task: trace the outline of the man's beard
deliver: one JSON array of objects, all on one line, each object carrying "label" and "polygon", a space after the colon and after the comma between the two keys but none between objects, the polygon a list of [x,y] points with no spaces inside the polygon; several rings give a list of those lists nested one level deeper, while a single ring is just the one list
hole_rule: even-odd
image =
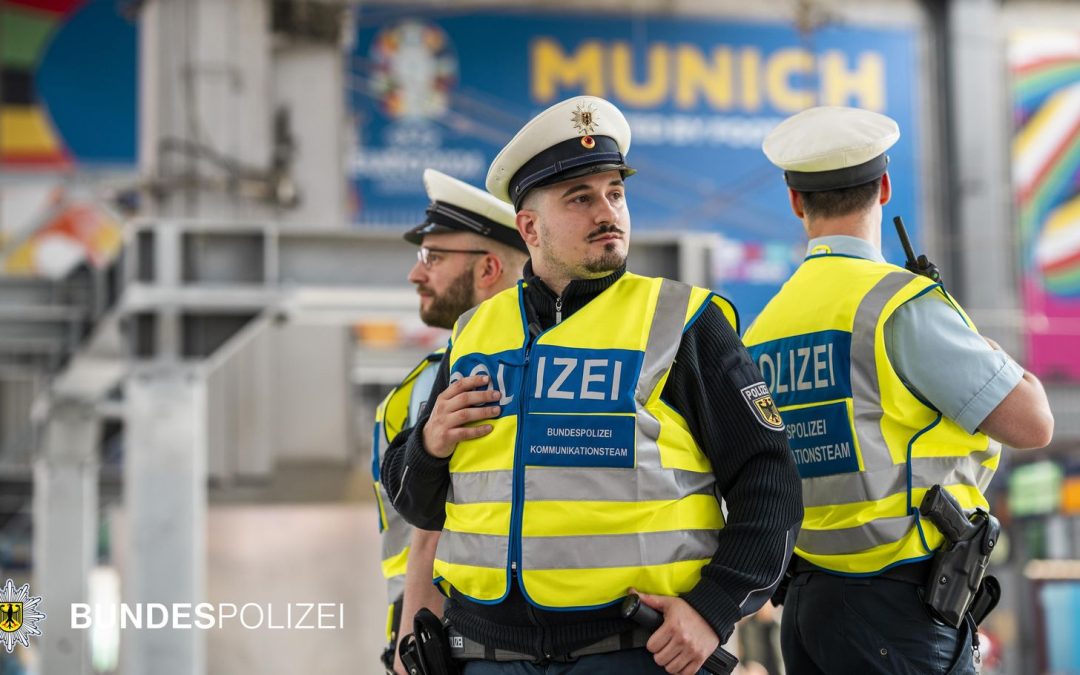
[{"label": "man's beard", "polygon": [[[620,268],[625,262],[625,256],[619,251],[618,242],[610,241],[604,245],[603,252],[596,257],[585,260],[582,266],[588,273],[596,274],[614,271]],[[615,233],[625,237],[625,233],[614,223],[602,225],[588,235],[589,241],[607,234]]]},{"label": "man's beard", "polygon": [[421,310],[420,317],[426,325],[439,328],[451,329],[460,315],[477,304],[472,280],[473,270],[471,266],[451,282],[444,293],[433,295],[429,307]]},{"label": "man's beard", "polygon": [[614,271],[620,268],[625,262],[625,258],[618,249],[618,244],[615,242],[608,242],[604,247],[604,251],[597,257],[585,260],[583,266],[587,272],[595,274]]},{"label": "man's beard", "polygon": [[[560,253],[547,236],[545,232],[540,241],[541,254],[550,266],[563,272],[572,278],[581,276],[582,272],[589,275],[602,275],[620,269],[625,263],[626,257],[618,249],[618,243],[614,241],[608,242],[601,253],[591,258],[586,259],[576,266],[562,260]],[[616,226],[602,227],[590,234],[590,237],[600,236],[605,233],[614,231],[623,232]]]}]

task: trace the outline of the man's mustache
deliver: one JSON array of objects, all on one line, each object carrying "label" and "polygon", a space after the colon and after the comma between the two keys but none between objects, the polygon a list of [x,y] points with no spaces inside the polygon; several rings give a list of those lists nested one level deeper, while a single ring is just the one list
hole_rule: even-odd
[{"label": "man's mustache", "polygon": [[590,240],[613,233],[623,236],[624,232],[616,225],[612,224],[613,225],[603,225],[598,228],[589,234],[588,239]]}]

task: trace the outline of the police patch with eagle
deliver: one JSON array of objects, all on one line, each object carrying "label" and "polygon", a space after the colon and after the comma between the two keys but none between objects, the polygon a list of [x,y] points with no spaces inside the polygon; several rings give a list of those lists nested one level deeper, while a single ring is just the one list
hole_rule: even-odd
[{"label": "police patch with eagle", "polygon": [[740,391],[744,399],[754,413],[757,420],[765,427],[774,430],[784,430],[784,423],[767,386],[763,382],[759,382],[743,388]]}]

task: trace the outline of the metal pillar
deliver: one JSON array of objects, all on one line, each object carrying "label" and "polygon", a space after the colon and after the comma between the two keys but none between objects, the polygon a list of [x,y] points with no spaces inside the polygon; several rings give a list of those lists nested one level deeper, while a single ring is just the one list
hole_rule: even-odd
[{"label": "metal pillar", "polygon": [[38,455],[34,462],[33,525],[34,593],[43,596],[47,622],[42,625],[40,673],[44,675],[88,675],[92,672],[87,630],[72,630],[67,612],[72,603],[87,602],[89,573],[95,562],[98,525],[98,460],[99,422],[92,403],[75,399],[61,399],[52,402]]},{"label": "metal pillar", "polygon": [[[202,219],[273,220],[275,208],[265,194],[265,181],[250,176],[263,176],[271,165],[272,127],[269,13],[270,3],[263,0],[153,0],[140,6],[140,170],[158,181],[161,197],[152,205],[156,215],[182,215]],[[180,301],[151,306],[144,315],[134,317],[138,361],[125,385],[125,419],[126,441],[124,473],[127,546],[124,557],[123,582],[125,602],[196,603],[204,600],[206,569],[207,454],[206,383],[202,375],[182,360],[203,357],[212,349],[199,346],[217,336],[218,324],[186,326]],[[125,632],[121,647],[122,671],[134,675],[204,675],[207,663],[205,630],[130,630]],[[152,241],[146,279],[168,294],[177,292],[186,271],[177,254],[182,245],[175,229],[165,227]]]},{"label": "metal pillar", "polygon": [[[124,467],[125,507],[128,535],[123,574],[125,603],[197,603],[204,600],[206,569],[207,458],[206,453],[205,385],[193,368],[179,365],[138,366],[126,382],[125,393],[126,454]],[[126,630],[121,644],[123,673],[165,675],[201,675],[206,672],[205,631],[196,630]]]},{"label": "metal pillar", "polygon": [[960,244],[961,269],[949,274],[957,280],[962,302],[980,327],[1002,344],[1006,351],[1020,357],[1018,299],[1016,286],[1011,214],[1011,187],[1008,164],[1010,135],[1006,101],[1004,51],[999,4],[998,0],[952,0],[947,11],[947,34],[949,78],[950,133],[955,164],[952,199],[955,203],[956,239]]}]

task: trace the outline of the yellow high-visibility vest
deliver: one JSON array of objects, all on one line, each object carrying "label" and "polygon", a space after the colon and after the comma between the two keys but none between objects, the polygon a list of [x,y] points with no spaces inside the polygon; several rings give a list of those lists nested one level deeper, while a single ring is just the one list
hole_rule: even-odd
[{"label": "yellow high-visibility vest", "polygon": [[372,472],[378,509],[382,551],[382,572],[387,582],[389,608],[387,622],[387,632],[389,641],[393,623],[393,605],[404,591],[404,580],[413,528],[393,508],[380,479],[380,468],[383,452],[400,432],[416,420],[409,420],[409,411],[415,397],[419,396],[426,401],[430,392],[415,391],[415,382],[427,368],[438,368],[446,349],[442,348],[429,355],[414,368],[397,387],[392,390],[377,407],[372,448]]},{"label": "yellow high-visibility vest", "polygon": [[943,537],[934,525],[919,517],[918,508],[927,489],[941,483],[965,508],[988,507],[983,493],[997,468],[1001,446],[983,433],[971,434],[911,393],[889,361],[884,338],[886,321],[905,303],[926,293],[938,293],[953,305],[973,330],[975,326],[939,284],[894,265],[850,256],[823,254],[809,256],[748,329],[743,341],[759,367],[783,419],[802,480],[805,516],[796,547],[797,555],[822,568],[844,574],[873,574],[891,566],[926,558],[942,544]]},{"label": "yellow high-visibility vest", "polygon": [[529,602],[547,608],[590,608],[618,601],[631,588],[673,596],[691,589],[715,551],[723,521],[712,468],[681,416],[660,398],[683,333],[711,301],[723,310],[734,326],[738,322],[732,304],[702,288],[627,273],[578,311],[530,341],[523,305],[523,283],[490,299],[458,320],[451,346],[451,380],[485,372],[502,395],[500,416],[481,422],[494,427],[490,435],[459,443],[449,462],[451,484],[446,503],[446,520],[436,553],[435,572],[460,593],[477,602],[496,603],[505,598],[514,575]]}]

